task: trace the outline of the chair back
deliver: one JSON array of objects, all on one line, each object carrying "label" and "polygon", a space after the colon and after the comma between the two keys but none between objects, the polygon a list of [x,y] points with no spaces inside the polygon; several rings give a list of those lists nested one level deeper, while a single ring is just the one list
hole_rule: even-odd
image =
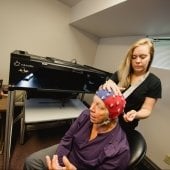
[{"label": "chair back", "polygon": [[140,132],[136,130],[133,131],[129,133],[127,133],[127,136],[130,148],[131,156],[130,161],[128,167],[128,169],[131,169],[137,166],[142,160],[146,154],[147,146],[146,142],[144,138]]}]

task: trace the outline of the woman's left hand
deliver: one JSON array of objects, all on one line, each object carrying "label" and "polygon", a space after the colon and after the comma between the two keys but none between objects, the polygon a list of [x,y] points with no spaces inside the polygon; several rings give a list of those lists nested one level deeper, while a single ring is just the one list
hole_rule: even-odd
[{"label": "woman's left hand", "polygon": [[124,90],[126,88],[118,87],[115,82],[110,79],[108,80],[101,86],[100,87],[100,88],[110,91],[112,91],[116,94],[114,95],[120,95],[121,96],[122,95],[121,90]]},{"label": "woman's left hand", "polygon": [[132,110],[123,115],[124,120],[127,122],[131,122],[135,119],[137,112],[134,110]]},{"label": "woman's left hand", "polygon": [[49,156],[46,156],[46,160],[47,164],[49,170],[77,170],[77,168],[71,163],[70,162],[66,156],[63,156],[63,162],[65,166],[64,167],[60,166],[58,160],[58,156],[57,155],[53,155],[52,161]]}]

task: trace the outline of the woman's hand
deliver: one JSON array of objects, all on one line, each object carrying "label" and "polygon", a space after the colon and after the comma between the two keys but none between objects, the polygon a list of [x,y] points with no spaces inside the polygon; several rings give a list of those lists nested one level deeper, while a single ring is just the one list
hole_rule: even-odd
[{"label": "woman's hand", "polygon": [[101,88],[105,89],[109,91],[113,91],[115,94],[116,95],[122,95],[121,90],[124,90],[124,88],[120,87],[117,86],[115,82],[110,79],[108,80],[103,84]]},{"label": "woman's hand", "polygon": [[57,155],[53,155],[52,161],[49,156],[46,156],[46,160],[47,166],[49,170],[76,170],[77,168],[71,163],[70,162],[66,156],[63,156],[63,162],[65,166],[64,167],[60,166],[58,160],[58,156]]},{"label": "woman's hand", "polygon": [[135,118],[137,114],[138,113],[134,110],[132,110],[123,115],[124,120],[127,122],[132,122]]}]

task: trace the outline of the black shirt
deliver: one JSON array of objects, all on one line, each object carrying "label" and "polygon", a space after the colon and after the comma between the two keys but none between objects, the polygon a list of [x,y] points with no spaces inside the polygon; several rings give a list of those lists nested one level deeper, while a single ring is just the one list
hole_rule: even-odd
[{"label": "black shirt", "polygon": [[[149,97],[157,99],[162,97],[162,88],[160,79],[155,75],[153,73],[149,73],[149,74],[145,80],[127,97],[126,102],[125,113],[126,113],[131,110],[136,110],[136,111],[140,110],[140,109],[144,102],[146,97]],[[119,118],[120,123],[123,129],[126,130],[130,130],[135,128],[138,124],[139,119],[134,119],[134,121],[130,122],[125,122],[122,115]],[[119,81],[118,79],[118,75],[116,71],[111,77],[112,81],[113,80],[117,85]],[[127,90],[126,88],[125,92]]]}]

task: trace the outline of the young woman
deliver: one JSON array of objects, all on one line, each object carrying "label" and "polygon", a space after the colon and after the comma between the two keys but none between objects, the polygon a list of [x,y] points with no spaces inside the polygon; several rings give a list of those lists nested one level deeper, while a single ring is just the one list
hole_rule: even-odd
[{"label": "young woman", "polygon": [[154,54],[154,48],[153,43],[149,38],[144,38],[139,40],[131,46],[121,65],[119,70],[115,72],[112,76],[102,87],[104,89],[113,90],[116,94],[120,94],[126,92],[130,88],[138,85],[138,87],[132,91],[130,95],[126,99],[127,103],[125,109],[125,114],[120,116],[120,124],[124,130],[129,131],[127,130],[132,130],[137,126],[140,119],[144,119],[150,116],[151,113],[158,98],[161,98],[162,88],[160,79],[154,74],[149,72],[151,64],[153,60]]},{"label": "young woman", "polygon": [[37,152],[28,157],[25,162],[24,169],[27,170],[39,169],[62,170],[124,170],[127,168],[130,157],[130,153],[129,146],[126,136],[125,132],[121,128],[116,118],[122,113],[125,106],[125,99],[121,96],[115,96],[113,92],[109,92],[106,90],[98,90],[94,96],[90,109],[84,110],[71,126],[64,136],[59,144],[43,150]]}]

